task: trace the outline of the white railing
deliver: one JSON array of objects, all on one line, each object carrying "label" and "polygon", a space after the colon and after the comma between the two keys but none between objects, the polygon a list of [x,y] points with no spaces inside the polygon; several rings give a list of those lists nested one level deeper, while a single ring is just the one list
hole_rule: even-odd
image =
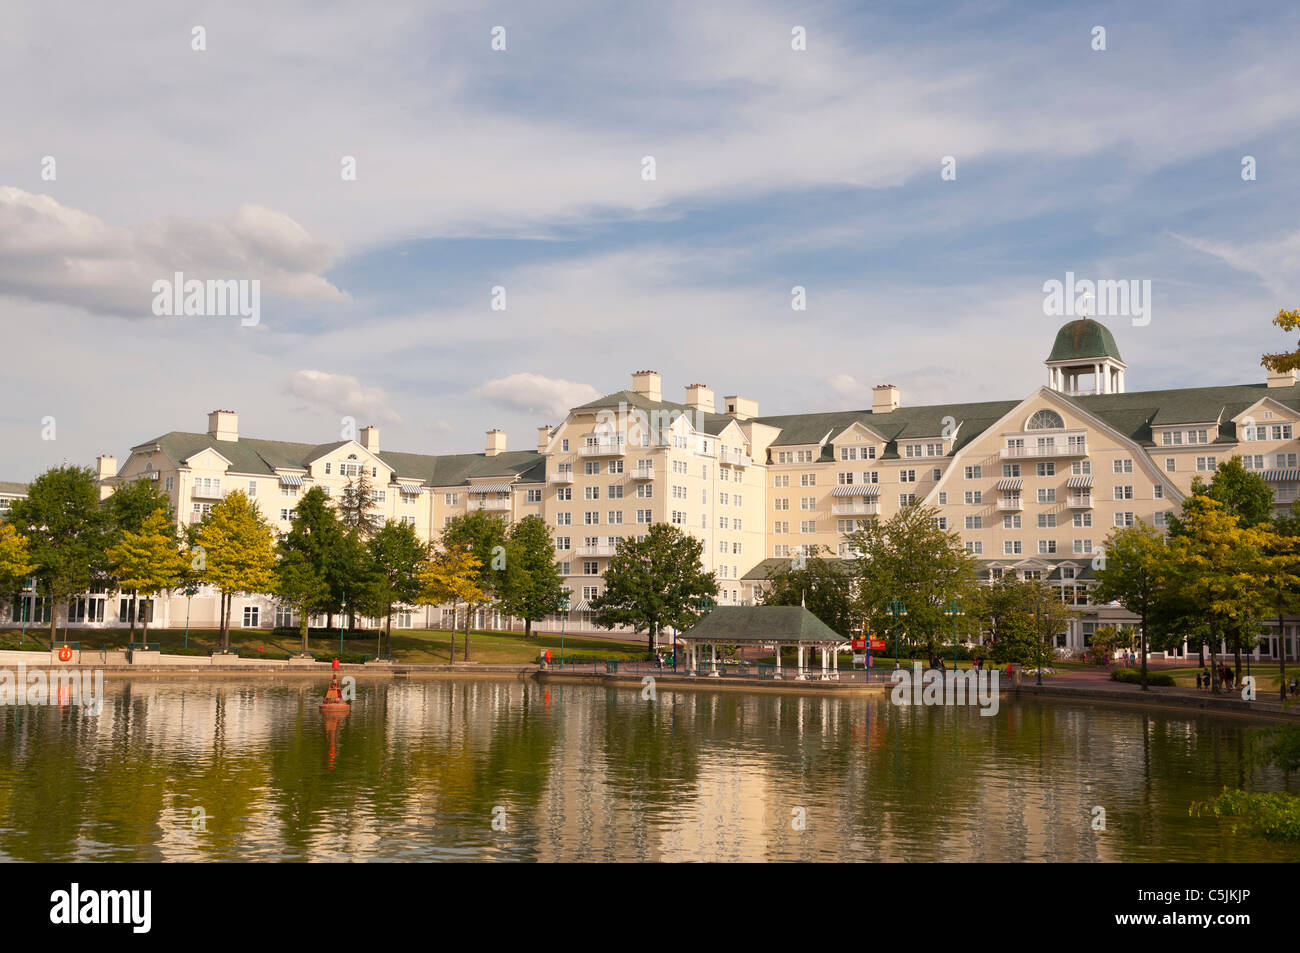
[{"label": "white railing", "polygon": [[484,501],[471,502],[469,508],[474,509],[500,511],[508,511],[511,507],[511,502],[508,500],[482,500]]},{"label": "white railing", "polygon": [[752,465],[753,461],[750,456],[740,451],[730,450],[719,452],[719,462],[725,464],[744,467]]},{"label": "white railing", "polygon": [[598,545],[594,546],[581,546],[576,548],[576,555],[580,557],[604,557],[613,556],[616,551],[616,546],[608,545]]},{"label": "white railing", "polygon": [[594,444],[583,445],[579,450],[580,456],[623,456],[626,452],[626,445],[615,442],[598,442]]},{"label": "white railing", "polygon": [[655,471],[651,468],[645,468],[637,467],[630,471],[632,479],[637,480],[655,480]]},{"label": "white railing", "polygon": [[574,482],[574,476],[573,472],[570,468],[569,470],[559,470],[551,474],[549,478],[549,482],[556,483],[570,483]]},{"label": "white railing", "polygon": [[1040,458],[1079,456],[1086,456],[1088,453],[1086,441],[1078,441],[1070,442],[1063,440],[1052,440],[1040,446],[1036,443],[1031,446],[1007,446],[1001,449],[1001,459]]},{"label": "white railing", "polygon": [[1016,497],[1002,498],[997,501],[997,509],[1001,511],[1019,511],[1023,510],[1023,501],[1021,497]]},{"label": "white railing", "polygon": [[832,503],[832,514],[838,516],[854,516],[879,515],[879,502],[862,502],[860,503]]},{"label": "white railing", "polygon": [[1092,497],[1088,494],[1071,496],[1068,499],[1067,506],[1070,508],[1084,509],[1093,507]]}]

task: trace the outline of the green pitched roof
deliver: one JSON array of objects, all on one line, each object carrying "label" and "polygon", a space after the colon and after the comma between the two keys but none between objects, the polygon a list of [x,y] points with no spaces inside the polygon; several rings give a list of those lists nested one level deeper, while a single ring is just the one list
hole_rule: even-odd
[{"label": "green pitched roof", "polygon": [[17,482],[0,481],[0,494],[26,496],[28,489],[28,484]]},{"label": "green pitched roof", "polygon": [[1088,358],[1109,357],[1122,361],[1113,336],[1105,326],[1092,319],[1083,318],[1067,323],[1058,332],[1052,349],[1047,361],[1083,360]]},{"label": "green pitched roof", "polygon": [[[382,451],[374,455],[393,470],[396,478],[420,480],[422,484],[435,487],[465,485],[472,479],[497,477],[510,478],[517,476],[524,482],[544,482],[544,456],[534,451],[508,451],[489,457],[484,453],[437,455]],[[206,434],[172,432],[138,446],[157,444],[170,459],[180,464],[209,448],[231,461],[231,471],[238,473],[273,475],[277,469],[305,469],[309,463],[345,445],[347,440],[318,445],[266,440],[242,437],[236,441],[223,441]]]},{"label": "green pitched roof", "polygon": [[698,639],[727,643],[754,641],[800,641],[845,642],[849,640],[835,632],[806,608],[799,606],[722,606],[715,609],[681,634],[683,638]]},{"label": "green pitched roof", "polygon": [[716,436],[735,419],[729,415],[706,412],[698,414],[690,405],[669,401],[654,401],[642,394],[625,390],[609,394],[573,408],[574,411],[609,409],[617,409],[621,404],[648,412],[657,411],[686,414],[693,425],[698,425],[701,432]]}]

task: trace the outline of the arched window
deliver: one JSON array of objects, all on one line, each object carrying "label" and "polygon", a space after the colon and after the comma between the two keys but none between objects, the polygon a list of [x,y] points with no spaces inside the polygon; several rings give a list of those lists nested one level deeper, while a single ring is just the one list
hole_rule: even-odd
[{"label": "arched window", "polygon": [[1056,412],[1049,410],[1040,410],[1030,418],[1027,426],[1027,430],[1062,429],[1064,425],[1063,418]]}]

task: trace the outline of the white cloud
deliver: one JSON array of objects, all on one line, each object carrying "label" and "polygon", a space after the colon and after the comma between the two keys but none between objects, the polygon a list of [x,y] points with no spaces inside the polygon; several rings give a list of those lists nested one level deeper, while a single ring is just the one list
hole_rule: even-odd
[{"label": "white cloud", "polygon": [[255,205],[242,205],[232,217],[209,219],[170,217],[133,226],[112,226],[82,210],[65,206],[50,196],[30,193],[15,187],[0,187],[0,295],[73,305],[92,312],[132,317],[152,317],[153,282],[183,271],[187,279],[260,279],[263,294],[314,301],[341,301],[348,297],[319,274],[333,262],[335,250],[311,237],[296,221],[281,213]]},{"label": "white cloud", "polygon": [[488,381],[475,390],[475,396],[513,410],[545,414],[554,421],[562,420],[572,407],[595,399],[601,396],[599,391],[587,384],[555,379],[532,373],[518,373],[509,376]]},{"label": "white cloud", "polygon": [[1174,234],[1175,238],[1189,247],[1219,259],[1236,270],[1258,276],[1268,290],[1282,297],[1294,296],[1300,289],[1300,230],[1278,239],[1240,244],[1205,240]]},{"label": "white cloud", "polygon": [[365,387],[354,376],[314,370],[300,370],[293,374],[286,385],[286,392],[310,402],[319,408],[331,411],[342,416],[355,417],[359,425],[394,423],[401,422],[401,416],[391,408],[390,399],[384,391],[375,387]]}]

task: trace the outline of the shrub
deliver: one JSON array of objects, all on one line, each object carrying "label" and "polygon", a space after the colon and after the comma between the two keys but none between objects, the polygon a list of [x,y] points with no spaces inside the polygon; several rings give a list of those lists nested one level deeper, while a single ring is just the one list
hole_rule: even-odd
[{"label": "shrub", "polygon": [[1241,817],[1252,831],[1269,840],[1294,842],[1300,840],[1300,797],[1284,792],[1253,793],[1240,790],[1225,789],[1222,794],[1206,802],[1194,802],[1189,809],[1189,816]]},{"label": "shrub", "polygon": [[[1141,684],[1141,671],[1134,668],[1123,668],[1112,671],[1111,679],[1117,681],[1136,684]],[[1147,681],[1149,685],[1164,686],[1172,686],[1176,684],[1172,676],[1165,673],[1151,672],[1149,669]]]}]

